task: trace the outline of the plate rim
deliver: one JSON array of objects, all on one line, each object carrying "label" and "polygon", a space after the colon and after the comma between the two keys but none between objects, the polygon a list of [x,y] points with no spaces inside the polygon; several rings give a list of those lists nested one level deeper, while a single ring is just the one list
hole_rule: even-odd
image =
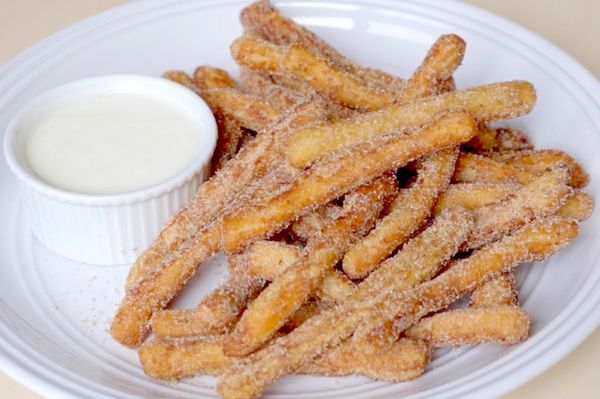
[{"label": "plate rim", "polygon": [[[558,67],[576,83],[592,102],[599,112],[595,117],[600,119],[600,84],[598,78],[567,52],[543,37],[506,18],[472,5],[453,0],[442,2],[434,0],[368,0],[360,3],[366,7],[376,7],[384,4],[393,9],[395,4],[413,4],[418,8],[430,7],[473,19],[478,16],[480,20],[487,21],[480,23],[511,37],[520,42],[528,41],[536,44],[536,51]],[[105,23],[110,24],[122,17],[177,3],[188,3],[188,0],[138,0],[133,2],[116,6],[77,21],[47,36],[21,52],[0,66],[0,87],[7,82],[13,73],[17,73],[21,64],[29,62],[42,53],[87,33],[92,32]],[[564,338],[560,345],[537,356],[534,364],[509,377],[503,376],[475,392],[460,393],[463,397],[500,395],[511,391],[544,372],[555,364],[593,333],[600,324],[600,312],[596,312],[584,320]],[[81,398],[81,395],[57,386],[56,381],[64,380],[64,376],[52,371],[48,377],[41,375],[38,370],[32,370],[8,353],[5,336],[0,333],[0,368],[9,376],[33,391],[51,397],[66,397]],[[229,4],[250,3],[245,0],[207,0],[202,2],[204,6],[223,6]],[[305,3],[352,3],[354,0],[309,0]],[[103,397],[92,393],[89,397]],[[283,2],[275,0],[275,4]]]}]

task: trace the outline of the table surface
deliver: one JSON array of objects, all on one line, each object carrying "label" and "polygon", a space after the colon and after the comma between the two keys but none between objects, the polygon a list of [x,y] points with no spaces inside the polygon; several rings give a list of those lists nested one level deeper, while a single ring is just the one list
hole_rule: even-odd
[{"label": "table surface", "polygon": [[[595,0],[558,1],[536,0],[505,0],[501,1],[489,0],[468,0],[467,2],[506,17],[530,29],[552,41],[572,55],[596,75],[600,77],[600,53],[596,48],[596,40],[600,35],[600,25],[596,17],[600,14],[600,3]],[[33,44],[45,36],[82,18],[126,2],[125,0],[100,0],[96,1],[68,0],[0,0],[0,63],[5,62],[22,50]],[[557,364],[536,378],[514,391],[503,397],[503,399],[527,398],[532,399],[546,399],[570,397],[583,398],[597,397],[600,392],[600,380],[597,376],[597,370],[600,370],[600,328],[576,349]],[[3,397],[18,399],[41,398],[26,387],[0,372],[0,391]]]}]

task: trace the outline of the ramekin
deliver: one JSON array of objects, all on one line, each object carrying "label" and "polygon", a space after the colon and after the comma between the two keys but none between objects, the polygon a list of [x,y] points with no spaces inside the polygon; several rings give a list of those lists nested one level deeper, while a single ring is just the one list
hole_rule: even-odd
[{"label": "ramekin", "polygon": [[[161,78],[133,75],[108,75],[79,80],[54,88],[38,97],[23,107],[12,119],[7,128],[4,140],[4,150],[7,163],[19,182],[20,190],[28,211],[32,232],[45,246],[57,253],[71,259],[86,263],[101,265],[130,264],[149,245],[172,215],[189,201],[203,180],[208,177],[211,157],[217,141],[217,126],[212,112],[201,98],[186,88]],[[65,95],[88,92],[93,93],[123,92],[156,95],[189,113],[196,120],[201,143],[199,153],[183,171],[164,181],[140,190],[114,194],[85,194],[64,190],[51,185],[38,178],[28,164],[24,152],[27,132],[21,129],[28,119]]]}]

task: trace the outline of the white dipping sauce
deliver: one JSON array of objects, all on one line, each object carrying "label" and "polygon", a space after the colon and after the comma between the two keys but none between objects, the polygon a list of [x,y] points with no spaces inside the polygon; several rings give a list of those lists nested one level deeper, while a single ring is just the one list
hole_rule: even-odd
[{"label": "white dipping sauce", "polygon": [[199,151],[198,124],[190,113],[159,97],[132,93],[98,93],[91,95],[77,95],[65,98],[40,113],[28,128],[25,155],[32,170],[39,178],[56,187],[75,192],[93,194],[107,194],[125,192],[148,187],[172,177],[190,164]]}]

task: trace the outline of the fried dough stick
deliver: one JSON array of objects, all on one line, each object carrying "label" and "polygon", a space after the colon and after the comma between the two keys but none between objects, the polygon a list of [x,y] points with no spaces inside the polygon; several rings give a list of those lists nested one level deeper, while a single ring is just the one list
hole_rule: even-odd
[{"label": "fried dough stick", "polygon": [[[254,276],[250,276],[242,270],[230,273],[230,276],[226,282],[203,298],[194,309],[190,310],[177,309],[161,310],[155,313],[151,320],[152,331],[158,338],[181,338],[202,336],[226,333],[231,329],[248,302],[257,296],[265,285],[265,280]],[[244,253],[230,257],[229,261],[240,264],[232,267],[239,269],[244,267],[247,260]]]},{"label": "fried dough stick", "polygon": [[302,216],[293,223],[290,228],[290,232],[298,239],[305,242],[309,240],[315,233],[323,230],[334,218],[338,216],[342,208],[338,205],[334,203],[330,203],[322,206],[309,214]]},{"label": "fried dough stick", "polygon": [[236,356],[243,356],[253,351],[269,340],[317,289],[321,285],[326,270],[333,268],[353,242],[371,227],[383,209],[386,197],[390,197],[396,190],[396,179],[391,176],[385,176],[365,185],[346,197],[343,212],[319,235],[309,241],[300,259],[275,279],[248,307],[224,343],[225,354]]},{"label": "fried dough stick", "polygon": [[569,184],[574,187],[579,188],[584,187],[588,182],[589,178],[587,174],[580,164],[571,156],[564,151],[554,150],[534,150],[530,151],[521,151],[498,154],[491,154],[492,157],[511,166],[525,170],[535,174],[543,173],[549,167],[559,162],[564,164],[568,167],[571,174],[571,179]]},{"label": "fried dough stick", "polygon": [[193,91],[205,100],[212,110],[218,109],[237,119],[243,127],[256,131],[261,131],[281,117],[280,111],[271,106],[267,101],[259,97],[245,94],[236,88],[224,87],[200,88],[189,75],[180,71],[168,71],[163,74],[163,77],[183,85]]},{"label": "fried dough stick", "polygon": [[230,47],[232,57],[239,65],[259,72],[285,76],[305,81],[316,90],[327,94],[341,103],[349,107],[362,110],[377,110],[396,101],[397,97],[395,93],[378,86],[370,86],[360,78],[330,61],[319,56],[302,45],[296,44],[285,46],[279,46],[260,39],[246,37],[242,37],[235,40]]},{"label": "fried dough stick", "polygon": [[533,146],[529,141],[526,135],[522,132],[515,129],[502,127],[500,128],[492,128],[482,124],[477,135],[462,146],[472,152],[484,154],[491,154],[497,152],[503,153],[504,152],[528,150],[532,150]]},{"label": "fried dough stick", "polygon": [[[343,260],[343,269],[352,278],[361,278],[365,276],[417,230],[430,214],[437,198],[447,187],[453,174],[457,158],[457,150],[446,150],[430,156],[419,167],[417,180],[411,188],[402,191],[390,206],[389,214],[382,218],[371,232],[348,251]],[[441,83],[448,80],[463,58],[465,45],[464,41],[456,35],[444,35],[437,40],[411,78],[407,82],[406,87],[399,100],[405,102],[421,97],[435,94]]]},{"label": "fried dough stick", "polygon": [[115,339],[127,346],[136,346],[147,336],[150,317],[157,311],[164,308],[183,287],[203,260],[209,257],[219,249],[222,221],[220,217],[227,207],[234,209],[245,204],[234,199],[242,191],[248,191],[249,183],[260,178],[280,155],[275,150],[279,144],[277,140],[279,136],[294,128],[305,124],[324,116],[320,102],[308,99],[296,107],[279,123],[270,130],[264,132],[246,146],[223,169],[202,185],[188,206],[177,213],[163,229],[157,240],[138,260],[132,268],[128,277],[130,284],[125,297],[114,318],[111,328],[111,333]]},{"label": "fried dough stick", "polygon": [[331,46],[312,32],[283,15],[267,1],[258,1],[242,9],[240,19],[245,29],[250,32],[278,45],[284,45],[299,44],[304,46],[322,57],[332,61],[370,84],[386,88],[396,92],[401,92],[405,86],[402,79],[379,70],[359,66],[342,55]]},{"label": "fried dough stick", "polygon": [[512,272],[505,272],[474,290],[471,296],[469,308],[443,312],[423,319],[405,331],[406,336],[418,339],[425,339],[435,347],[440,347],[462,345],[471,345],[489,342],[494,342],[508,344],[515,344],[527,338],[529,334],[530,322],[528,315],[524,310],[518,307],[518,297],[514,279]]},{"label": "fried dough stick", "polygon": [[251,70],[246,68],[242,68],[240,73],[242,86],[245,92],[264,98],[274,106],[279,109],[285,109],[298,102],[302,94],[296,91],[273,82],[269,76]]},{"label": "fried dough stick", "polygon": [[375,145],[350,151],[342,156],[317,165],[307,171],[304,176],[293,183],[289,189],[261,206],[224,216],[223,229],[223,249],[228,252],[236,252],[248,244],[275,232],[281,229],[290,221],[306,212],[339,196],[366,181],[401,166],[414,159],[429,153],[457,145],[475,135],[476,127],[472,118],[464,112],[453,112],[444,115],[414,134],[396,136],[384,139]]},{"label": "fried dough stick", "polygon": [[[228,160],[232,159],[242,146],[252,138],[250,131],[243,127],[239,121],[231,115],[216,107],[213,112],[217,121],[219,133],[216,147],[211,162],[211,169],[212,173],[221,168]],[[200,89],[230,88],[239,90],[239,87],[227,72],[221,69],[208,66],[200,66],[195,69],[193,76],[193,83]]]},{"label": "fried dough stick", "polygon": [[[553,254],[576,236],[578,228],[575,221],[553,218],[546,220],[538,221],[526,226],[511,236],[506,237],[477,251],[467,258],[456,262],[448,270],[437,277],[406,292],[396,293],[393,284],[385,289],[388,294],[373,292],[373,288],[363,282],[358,286],[353,298],[331,310],[314,317],[288,335],[278,339],[264,349],[238,362],[222,376],[216,388],[223,399],[242,399],[255,397],[276,380],[295,371],[328,348],[338,344],[339,340],[351,335],[356,326],[368,318],[375,308],[390,318],[398,317],[394,330],[399,333],[427,314],[442,309],[487,281],[523,262],[543,259]],[[431,247],[428,241],[415,255],[427,254]]]},{"label": "fried dough stick", "polygon": [[522,187],[512,195],[499,202],[483,207],[474,210],[475,226],[471,235],[463,246],[463,250],[474,249],[491,242],[537,218],[541,218],[555,214],[573,192],[572,188],[568,186],[569,173],[565,166],[556,166]]},{"label": "fried dough stick", "polygon": [[[302,249],[296,246],[280,242],[270,241],[257,241],[250,246],[246,252],[248,257],[247,266],[247,272],[251,276],[269,281],[274,281],[283,274],[286,270],[300,259],[302,254]],[[329,300],[333,302],[339,301],[351,294],[354,288],[354,284],[342,273],[333,269],[327,269],[324,273],[323,280],[318,290],[317,295],[323,299]]]},{"label": "fried dough stick", "polygon": [[472,292],[470,299],[469,306],[473,308],[489,308],[501,305],[518,305],[518,294],[515,279],[512,272],[505,272],[498,277],[488,281]]},{"label": "fried dough stick", "polygon": [[[441,194],[436,205],[435,213],[438,214],[444,209],[451,206],[461,206],[467,209],[474,209],[495,203],[505,198],[520,189],[521,185],[509,183],[459,183],[449,185],[446,191]],[[562,217],[575,219],[580,221],[586,219],[590,215],[593,208],[593,200],[590,194],[584,191],[577,190],[566,201],[557,211],[557,215]]]},{"label": "fried dough stick", "polygon": [[514,344],[524,341],[529,335],[530,321],[527,312],[517,306],[505,305],[499,305],[492,308],[469,308],[440,313],[422,320],[410,328],[406,332],[407,337],[426,340],[437,348],[449,346],[470,345],[493,342],[505,344]]},{"label": "fried dough stick", "polygon": [[[308,364],[299,370],[300,374],[335,376],[355,374],[392,381],[402,381],[414,378],[422,373],[429,359],[429,350],[423,342],[409,339],[401,339],[385,351],[376,349],[362,351],[358,350],[341,357],[322,359]],[[222,374],[235,362],[236,358],[227,356],[223,350],[223,336],[192,341],[176,342],[170,341],[154,340],[142,346],[139,351],[139,357],[145,373],[151,377],[161,380],[173,380],[200,374],[218,376]]]},{"label": "fried dough stick", "polygon": [[455,109],[462,109],[470,113],[478,121],[489,121],[506,118],[513,118],[527,113],[532,109],[536,99],[535,90],[530,83],[522,81],[513,81],[480,86],[432,97],[423,98],[407,104],[395,104],[381,110],[360,115],[350,118],[298,130],[292,133],[288,141],[287,158],[294,167],[302,167],[332,152],[354,145],[366,142],[376,137],[402,132],[418,127],[431,120],[432,116],[440,112]]},{"label": "fried dough stick", "polygon": [[193,81],[200,89],[223,88],[239,89],[238,85],[232,77],[224,70],[219,68],[203,65],[198,67],[194,70],[193,77]]},{"label": "fried dough stick", "polygon": [[275,77],[253,71],[247,68],[241,67],[241,79],[244,90],[254,95],[262,97],[279,109],[285,109],[297,101],[304,96],[310,96],[317,95],[323,100],[326,106],[328,115],[330,119],[343,119],[353,115],[356,111],[344,106],[330,97],[316,91],[304,81],[295,80],[290,78],[286,79],[280,76]]}]

